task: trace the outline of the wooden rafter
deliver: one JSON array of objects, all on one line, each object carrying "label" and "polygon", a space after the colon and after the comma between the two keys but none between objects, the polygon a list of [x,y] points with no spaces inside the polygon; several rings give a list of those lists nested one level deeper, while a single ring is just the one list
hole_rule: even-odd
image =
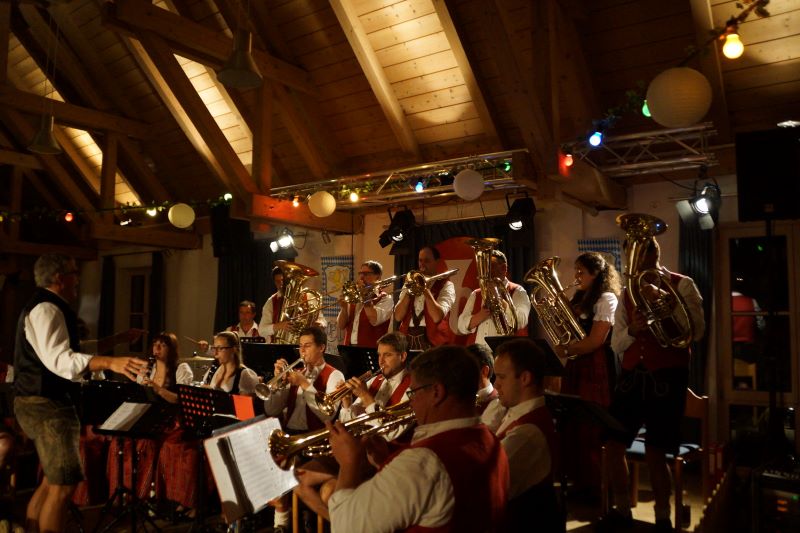
[{"label": "wooden rafter", "polygon": [[91,237],[97,239],[177,249],[196,249],[200,247],[202,242],[200,236],[196,232],[162,230],[145,227],[123,227],[118,225],[97,223],[92,225],[90,233]]},{"label": "wooden rafter", "polygon": [[0,236],[0,248],[3,252],[8,254],[31,255],[35,256],[54,253],[66,255],[83,260],[93,260],[97,259],[97,250],[86,247],[63,245],[33,243],[13,240]]},{"label": "wooden rafter", "polygon": [[34,156],[28,153],[25,153],[10,149],[0,149],[0,164],[17,166],[39,170],[43,168],[41,162]]},{"label": "wooden rafter", "polygon": [[258,91],[258,96],[254,123],[255,127],[253,133],[253,158],[252,175],[257,184],[260,191],[267,194],[272,186],[272,131],[273,99],[272,84],[265,81]]},{"label": "wooden rafter", "polygon": [[164,40],[150,32],[140,32],[139,39],[147,54],[176,97],[189,118],[205,140],[209,150],[222,170],[221,177],[236,194],[243,198],[244,193],[253,193],[258,191],[254,181],[222,132],[176,59],[168,44]]},{"label": "wooden rafter", "polygon": [[394,91],[357,15],[349,0],[331,0],[331,5],[354,53],[391,128],[397,141],[404,152],[411,155],[417,160],[421,159],[420,147],[417,141]]},{"label": "wooden rafter", "polygon": [[76,105],[47,98],[6,86],[1,86],[0,91],[0,104],[26,113],[39,115],[44,108],[51,110],[57,122],[87,130],[106,130],[115,131],[136,138],[144,139],[152,135],[152,127],[148,124],[91,108]]},{"label": "wooden rafter", "polygon": [[[220,65],[229,57],[233,44],[233,39],[142,0],[120,0],[113,4],[108,4],[107,20],[119,29],[123,29],[127,26],[134,30],[146,30],[162,36],[169,41],[170,45],[177,53],[205,64]],[[308,73],[302,69],[279,59],[261,50],[253,49],[253,57],[262,75],[274,81],[297,90],[311,94],[315,92]]]},{"label": "wooden rafter", "polygon": [[114,218],[113,209],[115,205],[115,200],[114,196],[118,157],[118,143],[116,134],[108,134],[104,140],[102,148],[103,154],[103,158],[100,179],[100,207],[104,210],[101,217],[105,224],[113,224]]},{"label": "wooden rafter", "polygon": [[11,2],[0,2],[0,85],[5,84],[7,75],[10,29]]},{"label": "wooden rafter", "polygon": [[433,0],[433,5],[460,70],[464,78],[464,82],[480,118],[483,126],[488,136],[494,139],[498,139],[498,135],[493,118],[482,92],[458,33],[445,0]]}]

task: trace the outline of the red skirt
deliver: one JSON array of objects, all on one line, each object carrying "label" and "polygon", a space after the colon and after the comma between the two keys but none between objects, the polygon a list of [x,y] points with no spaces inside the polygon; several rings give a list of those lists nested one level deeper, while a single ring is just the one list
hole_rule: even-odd
[{"label": "red skirt", "polygon": [[[144,499],[149,498],[155,486],[156,461],[158,456],[159,442],[154,439],[136,439],[137,467],[136,492],[137,498]],[[106,470],[108,478],[109,490],[108,495],[112,497],[118,485],[118,456],[120,439],[113,438],[109,447]],[[132,440],[126,438],[121,442],[124,442],[123,455],[123,482],[125,487],[132,488]]]},{"label": "red skirt", "polygon": [[[200,456],[202,443],[199,439],[187,439],[184,430],[176,429],[166,435],[159,453],[157,471],[157,492],[159,496],[178,503],[186,508],[196,508],[198,501],[198,492]],[[203,471],[206,502],[214,486],[214,482],[207,464],[203,461],[205,465]]]},{"label": "red skirt", "polygon": [[106,460],[108,444],[108,437],[94,433],[93,426],[82,426],[80,438],[80,458],[84,468],[85,480],[78,484],[72,498],[73,503],[78,506],[96,505],[104,502],[108,491],[106,473],[103,466]]}]

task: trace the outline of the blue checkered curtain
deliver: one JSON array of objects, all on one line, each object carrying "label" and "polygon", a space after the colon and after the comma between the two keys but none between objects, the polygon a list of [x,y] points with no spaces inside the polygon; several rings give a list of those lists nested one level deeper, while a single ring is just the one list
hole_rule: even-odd
[{"label": "blue checkered curtain", "polygon": [[610,237],[606,238],[578,239],[578,253],[591,252],[598,252],[610,255],[614,258],[614,263],[618,271],[622,272],[622,239],[615,237]]}]

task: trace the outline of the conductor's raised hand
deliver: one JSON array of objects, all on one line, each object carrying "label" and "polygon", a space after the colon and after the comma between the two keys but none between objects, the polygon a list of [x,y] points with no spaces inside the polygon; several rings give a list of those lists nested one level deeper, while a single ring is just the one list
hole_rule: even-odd
[{"label": "conductor's raised hand", "polygon": [[147,361],[131,356],[112,357],[109,369],[116,373],[121,374],[131,380],[135,381],[138,376],[145,374],[147,367]]}]

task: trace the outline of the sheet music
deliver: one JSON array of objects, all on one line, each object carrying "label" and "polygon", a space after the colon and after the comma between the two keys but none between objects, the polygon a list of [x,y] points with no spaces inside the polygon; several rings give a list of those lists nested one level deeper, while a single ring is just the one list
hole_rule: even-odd
[{"label": "sheet music", "polygon": [[292,471],[284,471],[275,464],[269,452],[268,441],[270,433],[275,429],[281,429],[277,418],[268,418],[205,440],[205,447],[223,505],[223,511],[229,523],[249,513],[254,513],[266,506],[268,501],[292,489],[297,483]]},{"label": "sheet music", "polygon": [[151,404],[144,403],[123,402],[99,428],[100,430],[121,431],[129,431],[139,419],[149,408]]}]

